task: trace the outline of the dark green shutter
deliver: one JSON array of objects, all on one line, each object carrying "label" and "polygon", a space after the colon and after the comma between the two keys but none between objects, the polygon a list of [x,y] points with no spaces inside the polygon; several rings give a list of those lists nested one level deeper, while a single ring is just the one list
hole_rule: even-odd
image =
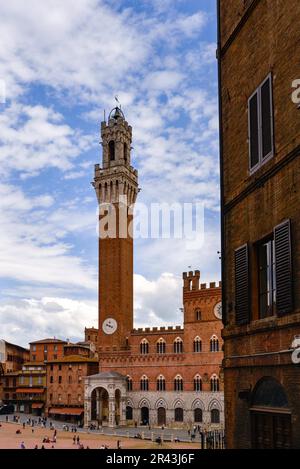
[{"label": "dark green shutter", "polygon": [[271,78],[269,77],[262,86],[261,91],[261,116],[262,124],[261,122],[262,128],[262,157],[263,159],[268,156],[272,153],[273,142],[272,127],[273,129],[272,116],[272,112],[271,89]]},{"label": "dark green shutter", "polygon": [[292,274],[292,265],[291,242],[291,224],[289,219],[283,223],[274,228],[275,252],[275,266],[276,288],[276,310],[279,317],[290,313],[293,309]]},{"label": "dark green shutter", "polygon": [[235,251],[235,302],[236,320],[236,324],[240,325],[249,323],[250,319],[250,295],[249,272],[249,262],[248,245],[244,245]]}]

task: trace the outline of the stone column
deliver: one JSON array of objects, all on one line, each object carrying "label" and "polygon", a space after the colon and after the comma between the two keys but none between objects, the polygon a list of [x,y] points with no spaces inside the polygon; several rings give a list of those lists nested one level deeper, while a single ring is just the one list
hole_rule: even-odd
[{"label": "stone column", "polygon": [[96,392],[96,418],[98,422],[99,423],[102,418],[102,402],[101,400],[100,389],[97,389]]},{"label": "stone column", "polygon": [[84,408],[84,424],[85,428],[88,428],[91,420],[91,399],[90,397],[85,399]]},{"label": "stone column", "polygon": [[109,400],[109,411],[108,426],[112,428],[115,427],[115,399],[114,395],[112,398],[110,395]]},{"label": "stone column", "polygon": [[121,397],[120,406],[120,424],[121,426],[125,426],[126,424],[126,399],[125,397]]}]

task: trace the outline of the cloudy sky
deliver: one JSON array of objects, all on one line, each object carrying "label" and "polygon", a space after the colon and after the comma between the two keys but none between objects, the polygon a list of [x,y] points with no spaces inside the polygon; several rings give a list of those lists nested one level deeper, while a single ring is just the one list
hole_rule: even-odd
[{"label": "cloudy sky", "polygon": [[1,338],[25,345],[29,341],[51,336],[81,340],[85,326],[97,326],[97,269],[96,198],[91,186],[95,163],[100,163],[101,154],[99,128],[104,108],[108,113],[114,105],[114,96],[118,95],[127,120],[133,127],[133,165],[138,168],[141,191],[139,201],[148,204],[152,202],[203,202],[205,207],[205,243],[192,251],[185,240],[139,239],[135,241],[135,326],[181,324],[181,275],[190,268],[201,269],[202,282],[220,280],[220,262],[217,252],[220,248],[219,232],[218,136],[216,51],[216,17],[214,0],[25,0],[10,0],[0,4],[1,29],[0,52],[0,84],[5,83],[6,102],[0,105],[0,280],[1,286],[0,309]]}]

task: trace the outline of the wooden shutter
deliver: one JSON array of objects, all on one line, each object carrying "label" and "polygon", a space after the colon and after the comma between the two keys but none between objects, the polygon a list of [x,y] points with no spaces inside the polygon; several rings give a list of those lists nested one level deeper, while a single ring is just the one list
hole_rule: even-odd
[{"label": "wooden shutter", "polygon": [[249,291],[250,287],[249,276],[248,248],[248,245],[244,245],[235,251],[235,302],[236,320],[236,324],[240,325],[249,323],[250,318],[250,296]]},{"label": "wooden shutter", "polygon": [[274,228],[275,252],[275,267],[276,289],[276,305],[277,315],[282,316],[289,313],[293,310],[292,274],[291,236],[291,225],[290,220],[288,220]]},{"label": "wooden shutter", "polygon": [[272,106],[272,98],[271,75],[263,84],[261,88],[261,116],[262,138],[262,157],[263,159],[269,156],[273,151],[273,129]]},{"label": "wooden shutter", "polygon": [[249,117],[249,133],[250,155],[250,168],[253,169],[259,162],[259,121],[258,108],[259,104],[258,97],[258,91],[249,99],[248,107]]}]

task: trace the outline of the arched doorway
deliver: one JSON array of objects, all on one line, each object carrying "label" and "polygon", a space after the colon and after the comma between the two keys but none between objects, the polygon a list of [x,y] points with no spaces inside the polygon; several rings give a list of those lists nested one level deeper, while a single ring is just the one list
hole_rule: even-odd
[{"label": "arched doorway", "polygon": [[203,419],[203,413],[201,408],[195,408],[194,411],[194,422],[197,423],[202,423]]},{"label": "arched doorway", "polygon": [[175,422],[183,422],[184,420],[184,412],[183,408],[178,407],[178,408],[175,409],[174,418],[175,416]]},{"label": "arched doorway", "polygon": [[97,388],[92,391],[91,398],[91,421],[97,421],[101,425],[106,422],[108,422],[109,410],[109,398],[107,390],[103,388]]},{"label": "arched doorway", "polygon": [[148,425],[149,423],[149,408],[147,407],[142,407],[141,410],[141,425]]},{"label": "arched doorway", "polygon": [[211,410],[211,423],[214,424],[219,424],[220,422],[220,413],[219,409],[214,408],[214,409]]},{"label": "arched doorway", "polygon": [[280,383],[273,378],[267,377],[259,381],[254,390],[252,399],[251,412],[252,447],[256,449],[287,449],[291,448],[291,413],[289,409],[287,397],[284,389]]},{"label": "arched doorway", "polygon": [[166,425],[166,409],[163,407],[159,407],[157,411],[157,421],[159,426]]},{"label": "arched doorway", "polygon": [[126,420],[133,420],[133,408],[130,406],[126,406]]}]

